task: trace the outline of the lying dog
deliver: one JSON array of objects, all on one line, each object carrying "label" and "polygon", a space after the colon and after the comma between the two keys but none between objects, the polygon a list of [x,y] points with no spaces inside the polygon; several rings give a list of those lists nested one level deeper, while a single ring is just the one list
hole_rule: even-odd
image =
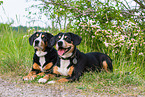
[{"label": "lying dog", "polygon": [[50,46],[50,40],[53,36],[52,34],[43,32],[38,32],[34,33],[29,39],[29,42],[32,47],[32,44],[35,50],[35,52],[33,58],[33,64],[31,72],[26,76],[22,78],[24,79],[22,80],[32,80],[39,75],[41,76],[45,74],[50,73],[51,70],[55,63],[56,63],[58,55],[56,49],[55,49],[52,47],[48,47],[49,44]]},{"label": "lying dog", "polygon": [[79,77],[86,71],[101,71],[103,68],[106,72],[113,71],[112,62],[110,57],[105,54],[97,52],[93,52],[85,54],[79,51],[76,47],[76,46],[80,44],[82,39],[81,38],[81,37],[75,34],[71,33],[67,32],[69,33],[60,33],[57,35],[51,38],[51,45],[56,45],[56,48],[59,56],[59,60],[57,60],[57,64],[53,67],[52,74],[49,74],[45,76],[46,79],[41,78],[38,82],[40,82],[45,83],[50,77],[54,77],[56,74],[56,76],[61,75],[68,76],[65,78],[63,78],[59,80],[53,81],[49,81],[48,84],[58,82],[65,82],[79,80]]}]

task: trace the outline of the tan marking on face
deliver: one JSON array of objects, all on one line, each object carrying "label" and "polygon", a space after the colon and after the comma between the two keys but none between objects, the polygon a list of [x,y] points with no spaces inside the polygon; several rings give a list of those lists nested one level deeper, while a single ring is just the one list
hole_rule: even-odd
[{"label": "tan marking on face", "polygon": [[64,44],[65,42],[66,47],[64,48],[68,48],[71,47],[71,49],[66,53],[72,53],[74,51],[74,47],[75,47],[73,44],[73,42],[69,43],[65,41]]},{"label": "tan marking on face", "polygon": [[45,51],[46,45],[47,47],[47,41],[45,45],[44,41],[41,41],[41,47],[43,48],[42,51]]},{"label": "tan marking on face", "polygon": [[61,36],[58,36],[58,38],[61,38]]},{"label": "tan marking on face", "polygon": [[71,66],[69,71],[68,74],[70,76],[71,76],[74,70],[74,68],[75,67]]},{"label": "tan marking on face", "polygon": [[104,68],[106,72],[108,72],[107,68],[108,66],[107,62],[105,61],[103,61],[103,68]]},{"label": "tan marking on face", "polygon": [[66,38],[67,38],[67,36],[63,37]]},{"label": "tan marking on face", "polygon": [[65,78],[63,78],[56,81],[60,83],[66,82],[70,81],[69,80]]},{"label": "tan marking on face", "polygon": [[57,74],[61,74],[58,72],[58,67],[56,66],[54,66],[53,69],[53,73]]},{"label": "tan marking on face", "polygon": [[36,63],[34,63],[33,66],[34,69],[38,70],[42,71],[41,70],[40,66]]},{"label": "tan marking on face", "polygon": [[40,36],[43,38],[45,35]]},{"label": "tan marking on face", "polygon": [[51,62],[47,64],[44,68],[46,70],[50,69],[53,65],[53,63]]},{"label": "tan marking on face", "polygon": [[40,34],[36,34],[37,38],[39,35]]}]

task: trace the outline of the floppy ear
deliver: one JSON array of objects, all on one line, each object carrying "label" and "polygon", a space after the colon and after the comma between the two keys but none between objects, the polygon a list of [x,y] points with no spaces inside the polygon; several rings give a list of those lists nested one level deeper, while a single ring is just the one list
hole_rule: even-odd
[{"label": "floppy ear", "polygon": [[51,37],[50,42],[48,46],[49,47],[51,47],[55,45],[56,43],[56,39],[58,35]]},{"label": "floppy ear", "polygon": [[50,41],[51,46],[54,46],[56,44],[57,38],[61,33],[62,35],[62,32],[59,33],[51,38]]},{"label": "floppy ear", "polygon": [[50,40],[50,46],[54,46],[56,42],[56,36],[53,36]]},{"label": "floppy ear", "polygon": [[29,42],[31,46],[33,45],[34,37],[36,33],[35,33],[29,37]]},{"label": "floppy ear", "polygon": [[71,36],[71,38],[73,42],[74,45],[79,45],[81,42],[82,38],[79,36],[70,32],[68,32]]},{"label": "floppy ear", "polygon": [[46,33],[47,39],[47,45],[48,47],[52,47],[50,41],[53,36],[51,33]]}]

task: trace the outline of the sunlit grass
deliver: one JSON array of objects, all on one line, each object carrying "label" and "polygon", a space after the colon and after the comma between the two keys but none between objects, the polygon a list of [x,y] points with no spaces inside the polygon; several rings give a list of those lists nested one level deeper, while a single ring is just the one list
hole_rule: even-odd
[{"label": "sunlit grass", "polygon": [[28,34],[25,33],[25,34],[18,32],[12,31],[12,29],[6,27],[5,31],[0,32],[0,36],[1,38],[0,42],[2,45],[0,47],[1,50],[0,55],[1,60],[0,63],[1,71],[0,71],[1,73],[12,72],[12,71],[17,73],[18,74],[22,74],[27,70],[23,68],[25,68],[30,67],[31,61],[30,63],[30,59],[32,59],[32,56],[30,56],[33,52],[33,48],[32,50],[28,42],[28,37],[23,37]]}]

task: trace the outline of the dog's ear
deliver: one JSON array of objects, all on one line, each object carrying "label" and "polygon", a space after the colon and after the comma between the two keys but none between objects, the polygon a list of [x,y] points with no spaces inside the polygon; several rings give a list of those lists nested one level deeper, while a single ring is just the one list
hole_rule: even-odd
[{"label": "dog's ear", "polygon": [[50,42],[52,37],[54,36],[50,33],[45,33],[47,38],[47,45],[48,47],[52,47],[51,42]]},{"label": "dog's ear", "polygon": [[62,32],[59,33],[51,38],[50,41],[51,46],[54,46],[56,43],[57,39],[60,34],[62,34]]},{"label": "dog's ear", "polygon": [[33,42],[35,38],[36,33],[32,34],[29,38],[29,42],[32,47],[33,43]]},{"label": "dog's ear", "polygon": [[71,36],[71,40],[72,40],[74,45],[79,45],[81,42],[82,38],[79,36],[70,32],[68,32]]},{"label": "dog's ear", "polygon": [[56,42],[56,36],[53,36],[50,40],[50,46],[54,46]]}]

